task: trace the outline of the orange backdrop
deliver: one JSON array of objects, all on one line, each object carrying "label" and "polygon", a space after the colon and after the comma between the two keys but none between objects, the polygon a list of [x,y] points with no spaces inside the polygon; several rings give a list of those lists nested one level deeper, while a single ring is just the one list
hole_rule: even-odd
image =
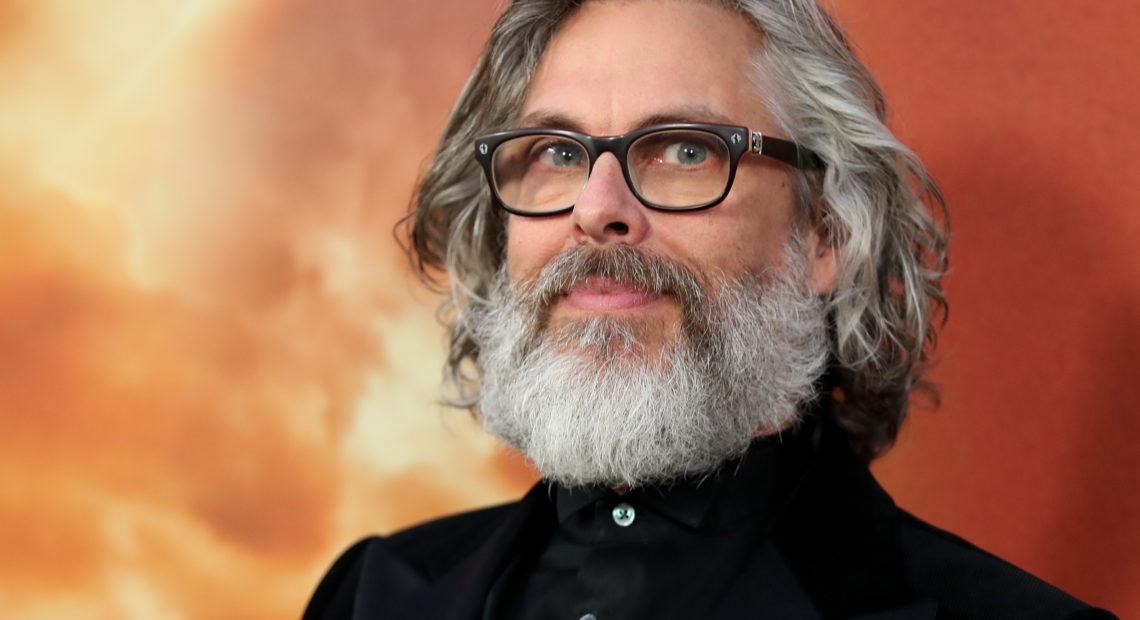
[{"label": "orange backdrop", "polygon": [[[520,463],[434,401],[444,342],[432,314],[438,300],[413,283],[390,233],[495,16],[500,0],[337,0],[117,0],[98,3],[18,0],[0,3],[0,609],[3,618],[176,619],[296,617],[322,571],[339,549],[368,532],[383,532],[436,514],[513,498],[532,480]],[[1140,181],[1137,177],[1140,6],[1131,0],[1073,3],[1056,0],[880,0],[842,3],[837,9],[892,101],[892,123],[942,182],[953,212],[951,312],[935,374],[945,397],[941,410],[915,412],[897,448],[875,467],[900,504],[1091,601],[1140,618],[1140,452],[1131,386],[1140,379]]]}]

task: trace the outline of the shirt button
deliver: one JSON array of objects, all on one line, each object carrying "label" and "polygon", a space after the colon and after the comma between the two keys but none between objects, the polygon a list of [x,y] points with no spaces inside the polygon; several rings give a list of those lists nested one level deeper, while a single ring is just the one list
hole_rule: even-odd
[{"label": "shirt button", "polygon": [[613,519],[616,524],[621,527],[627,527],[634,523],[636,514],[634,508],[627,503],[621,503],[614,507],[612,514]]}]

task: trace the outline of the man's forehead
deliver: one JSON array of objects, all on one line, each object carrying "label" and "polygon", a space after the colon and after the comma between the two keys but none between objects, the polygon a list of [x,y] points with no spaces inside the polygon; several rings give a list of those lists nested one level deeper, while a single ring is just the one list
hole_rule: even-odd
[{"label": "man's forehead", "polygon": [[746,111],[764,108],[754,86],[753,57],[759,37],[747,19],[728,9],[703,3],[651,0],[630,2],[596,2],[586,4],[564,22],[549,43],[531,82],[528,98],[520,113],[519,126],[559,126],[601,135],[622,133],[656,121],[698,121],[756,125],[757,117],[742,118]]}]

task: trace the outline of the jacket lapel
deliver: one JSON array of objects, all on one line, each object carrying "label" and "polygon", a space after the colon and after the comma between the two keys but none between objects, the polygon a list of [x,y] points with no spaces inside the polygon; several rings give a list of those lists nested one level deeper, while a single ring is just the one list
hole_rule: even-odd
[{"label": "jacket lapel", "polygon": [[841,432],[828,422],[823,422],[816,456],[778,517],[773,531],[776,544],[824,619],[851,618],[885,620],[935,617],[937,606],[934,601],[916,600],[904,581],[900,541],[898,509],[889,496],[876,482],[867,467],[854,456]]},{"label": "jacket lapel", "polygon": [[398,577],[401,587],[363,588],[358,591],[352,620],[384,618],[393,620],[433,618],[463,620],[481,619],[487,594],[506,564],[522,545],[545,539],[555,520],[550,502],[546,497],[548,487],[540,483],[511,508],[487,540],[435,581],[429,581],[411,572],[402,559],[385,550],[379,550],[368,559],[364,571],[379,576],[380,581],[365,577],[363,583],[391,583],[392,576]]}]

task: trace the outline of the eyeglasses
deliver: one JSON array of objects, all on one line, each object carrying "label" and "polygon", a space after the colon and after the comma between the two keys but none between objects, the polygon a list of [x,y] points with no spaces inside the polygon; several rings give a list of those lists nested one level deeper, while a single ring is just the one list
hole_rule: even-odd
[{"label": "eyeglasses", "polygon": [[740,126],[699,123],[672,123],[649,126],[618,136],[596,137],[574,131],[540,128],[515,130],[491,134],[476,139],[476,158],[482,166],[496,200],[507,212],[527,216],[554,215],[572,210],[579,198],[600,155],[609,152],[617,158],[628,186],[641,203],[650,208],[668,211],[687,211],[709,208],[722,202],[731,188],[740,158],[745,153],[765,156],[800,169],[823,169],[824,163],[815,153],[790,141],[768,137]]}]

